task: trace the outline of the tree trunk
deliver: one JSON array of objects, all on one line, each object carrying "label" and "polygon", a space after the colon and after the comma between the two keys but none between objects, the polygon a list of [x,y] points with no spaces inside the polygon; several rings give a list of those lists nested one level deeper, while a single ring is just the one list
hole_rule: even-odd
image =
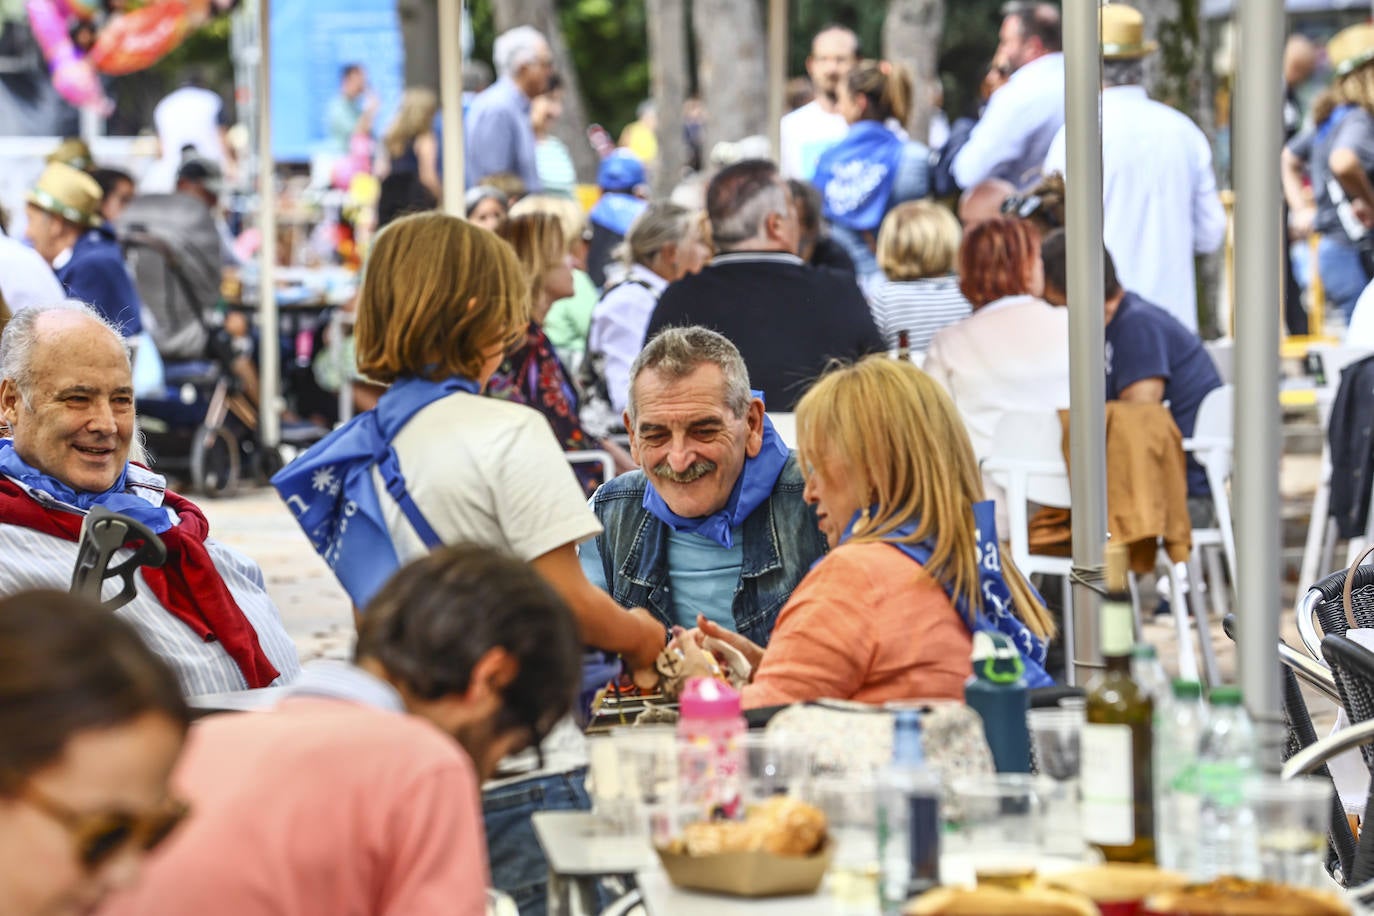
[{"label": "tree trunk", "polygon": [[438,26],[438,4],[433,0],[397,0],[396,6],[402,34],[404,54],[404,78],[406,87],[428,87],[436,92],[440,92]]},{"label": "tree trunk", "polygon": [[646,8],[649,59],[651,68],[651,86],[657,118],[657,133],[659,157],[653,182],[654,197],[666,199],[682,176],[687,153],[683,129],[683,112],[687,80],[687,41],[685,0],[648,0]]},{"label": "tree trunk", "polygon": [[757,0],[693,0],[692,11],[698,63],[698,81],[707,116],[704,134],[704,147],[707,154],[718,141],[736,141],[748,136],[767,133],[767,92],[766,51],[761,14]]},{"label": "tree trunk", "polygon": [[563,115],[553,126],[553,132],[568,146],[580,181],[594,181],[599,159],[586,137],[587,119],[584,103],[572,57],[565,42],[553,0],[499,0],[493,4],[494,24],[498,35],[516,26],[531,25],[540,31],[548,40],[555,62],[555,68],[563,78]]},{"label": "tree trunk", "polygon": [[884,58],[892,63],[905,65],[913,76],[913,98],[906,126],[911,137],[924,143],[928,140],[930,119],[933,109],[933,91],[938,82],[938,57],[944,21],[944,0],[890,0],[882,34]]}]

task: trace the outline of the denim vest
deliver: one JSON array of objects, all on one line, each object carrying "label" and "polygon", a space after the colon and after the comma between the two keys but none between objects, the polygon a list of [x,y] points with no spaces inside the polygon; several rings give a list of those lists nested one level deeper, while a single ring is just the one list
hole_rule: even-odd
[{"label": "denim vest", "polygon": [[[777,615],[799,582],[827,549],[825,537],[818,529],[815,511],[802,500],[804,483],[795,454],[790,455],[768,500],[746,518],[742,527],[742,569],[731,607],[738,632],[761,646],[767,646]],[[642,506],[647,479],[641,470],[614,478],[600,488],[592,499],[592,507],[605,529],[596,539],[608,587],[615,601],[625,607],[645,607],[668,628],[676,624],[668,567],[669,527]]]}]

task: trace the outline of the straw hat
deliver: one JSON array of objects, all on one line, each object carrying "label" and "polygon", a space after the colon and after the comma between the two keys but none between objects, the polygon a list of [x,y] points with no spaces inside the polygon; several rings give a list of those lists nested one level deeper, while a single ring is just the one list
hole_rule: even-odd
[{"label": "straw hat", "polygon": [[43,211],[53,214],[79,226],[98,226],[101,221],[99,210],[102,199],[102,192],[96,181],[84,172],[64,163],[48,164],[26,197],[27,203]]},{"label": "straw hat", "polygon": [[1158,46],[1156,42],[1144,40],[1144,18],[1139,11],[1127,5],[1118,3],[1109,3],[1101,7],[1100,13],[1102,50],[1103,58],[1107,60],[1125,60],[1142,58],[1155,52]]},{"label": "straw hat", "polygon": [[95,163],[90,149],[85,141],[77,137],[66,137],[45,159],[45,163],[64,163],[83,171],[90,169]]},{"label": "straw hat", "polygon": [[1327,44],[1328,57],[1334,68],[1337,76],[1345,76],[1374,59],[1374,25],[1365,23],[1349,27],[1337,33]]}]

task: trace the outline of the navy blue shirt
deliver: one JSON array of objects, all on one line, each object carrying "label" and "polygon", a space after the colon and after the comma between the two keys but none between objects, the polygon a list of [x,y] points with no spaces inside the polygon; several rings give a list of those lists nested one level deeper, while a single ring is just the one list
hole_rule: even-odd
[{"label": "navy blue shirt", "polygon": [[112,232],[104,227],[88,231],[77,240],[66,263],[54,271],[71,296],[91,305],[126,337],[133,337],[142,332],[140,312],[141,300],[126,267],[122,251]]},{"label": "navy blue shirt", "polygon": [[[1123,390],[1144,379],[1161,378],[1164,382],[1164,398],[1181,433],[1186,438],[1193,434],[1198,408],[1206,393],[1223,385],[1214,364],[1198,337],[1162,308],[1128,292],[1123,298],[1105,331],[1106,398],[1117,400]],[[1188,459],[1188,496],[1207,496],[1210,492],[1203,469],[1190,455]]]}]

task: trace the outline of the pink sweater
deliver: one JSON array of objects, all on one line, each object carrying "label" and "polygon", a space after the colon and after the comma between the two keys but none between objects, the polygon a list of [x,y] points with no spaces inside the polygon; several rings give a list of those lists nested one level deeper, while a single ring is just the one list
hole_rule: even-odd
[{"label": "pink sweater", "polygon": [[831,552],[805,576],[779,614],[770,642],[751,684],[743,689],[743,706],[753,708],[824,698],[847,699],[869,703],[914,699],[963,699],[964,684],[971,673],[971,636],[942,587],[915,562],[890,545],[871,543],[844,544]]},{"label": "pink sweater", "polygon": [[479,784],[472,763],[456,741],[421,719],[340,700],[301,697],[287,700],[271,711],[215,715],[196,723],[174,776],[175,789],[191,803],[192,815],[149,861],[137,886],[101,910],[103,916],[135,916],[241,914],[368,916],[438,913],[484,916],[488,873]]}]

